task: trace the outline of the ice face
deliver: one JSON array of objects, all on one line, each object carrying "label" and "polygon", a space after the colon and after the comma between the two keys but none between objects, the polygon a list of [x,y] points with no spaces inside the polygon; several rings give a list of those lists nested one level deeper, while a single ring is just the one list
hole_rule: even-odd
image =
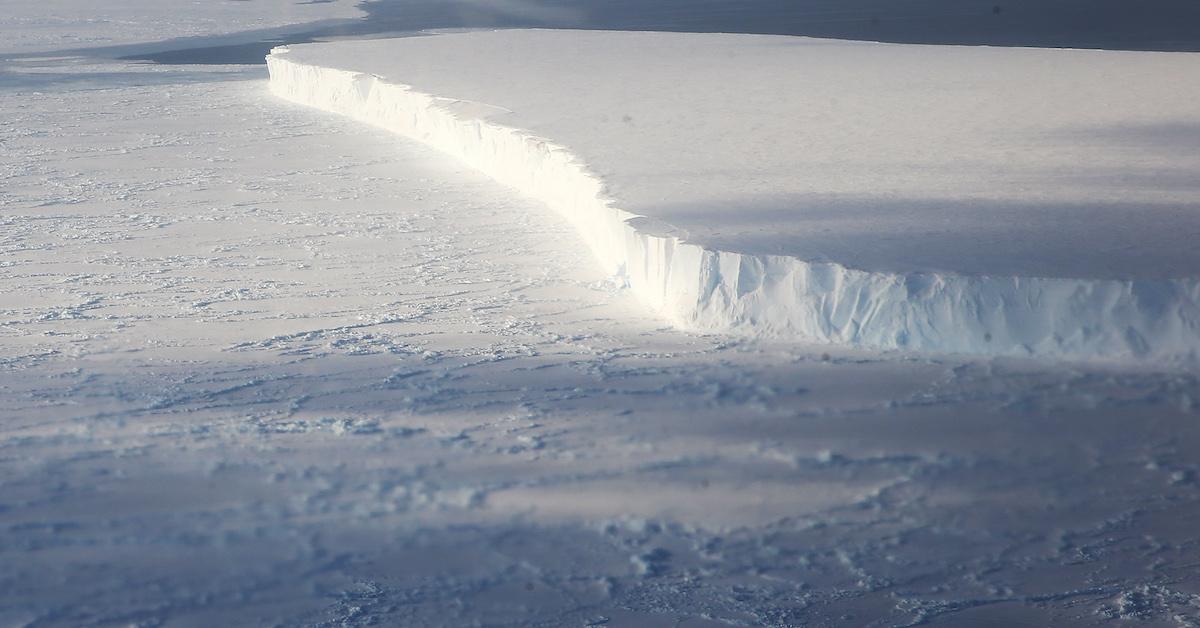
[{"label": "ice face", "polygon": [[[1048,51],[958,51],[948,70],[978,63],[1007,78],[971,79],[969,74],[918,72],[921,87],[943,98],[932,115],[877,106],[903,83],[853,87],[836,98],[813,101],[814,77],[853,76],[856,63],[871,75],[912,72],[920,59],[943,65],[934,48],[743,36],[507,31],[414,39],[304,46],[274,52],[268,60],[275,93],[417,138],[557,209],[582,233],[604,267],[621,276],[650,306],[679,325],[877,348],[984,354],[1194,360],[1200,344],[1199,254],[1188,244],[1197,212],[1187,211],[1188,187],[1162,186],[1160,177],[1097,189],[1067,182],[1128,167],[1130,148],[1089,161],[1094,170],[1054,178],[1030,192],[1029,168],[1055,172],[1096,149],[1078,142],[1043,146],[1020,168],[999,147],[1008,134],[1028,132],[1057,137],[1093,115],[1120,129],[1122,115],[1145,119],[1139,102],[1112,99],[1090,114],[1031,103],[1014,117],[1000,98],[1015,69],[1039,61],[1044,82],[1056,73],[1045,64],[1136,72],[1155,67],[1170,77],[1195,61],[1186,56]],[[899,189],[938,200],[899,211],[891,203],[864,208],[852,200],[858,185],[884,194]],[[1088,75],[1040,100],[1118,89],[1101,75]],[[1167,93],[1155,106],[1162,120],[1188,110],[1190,98]],[[1050,195],[1039,210],[1013,213],[1002,208],[1025,193]],[[858,245],[836,249],[812,233],[831,223]],[[884,176],[886,164],[932,158],[940,167]],[[656,59],[636,75],[637,94],[620,90],[633,57]],[[835,64],[838,70],[785,79],[784,65]],[[829,220],[799,201],[812,202],[810,186],[822,186]],[[1145,160],[1177,159],[1177,172],[1200,166],[1179,152],[1145,156]],[[1129,223],[1157,204],[1168,209],[1155,220]],[[1106,214],[1092,206],[1104,197],[1124,204]],[[778,64],[768,90],[759,79],[766,63]],[[1009,122],[999,131],[981,131],[990,115]],[[756,210],[760,198],[779,204],[779,211]],[[879,118],[866,135],[860,117]],[[703,72],[675,74],[693,61]],[[816,176],[803,169],[810,164],[831,174]],[[792,137],[814,138],[814,146],[788,141]],[[823,164],[820,146],[839,160]],[[855,133],[862,137],[847,145],[838,140]],[[810,123],[829,127],[812,137]],[[998,236],[997,220],[1012,233]]]}]

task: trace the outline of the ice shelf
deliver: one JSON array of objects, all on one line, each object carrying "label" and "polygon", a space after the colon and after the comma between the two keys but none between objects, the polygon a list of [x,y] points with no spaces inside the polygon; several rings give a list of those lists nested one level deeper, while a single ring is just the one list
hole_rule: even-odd
[{"label": "ice shelf", "polygon": [[916,46],[759,36],[533,30],[482,32],[276,48],[268,58],[272,90],[283,98],[358,119],[434,146],[557,210],[576,227],[602,264],[621,277],[647,304],[680,326],[885,349],[1051,357],[1158,360],[1195,364],[1200,349],[1200,203],[1200,120],[1193,103],[1200,101],[1200,55]]}]

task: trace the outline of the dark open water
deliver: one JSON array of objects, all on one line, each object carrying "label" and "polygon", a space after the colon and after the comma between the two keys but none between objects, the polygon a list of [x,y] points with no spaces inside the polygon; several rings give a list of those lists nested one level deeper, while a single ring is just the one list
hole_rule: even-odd
[{"label": "dark open water", "polygon": [[[501,0],[372,0],[363,4],[368,16],[356,22],[286,37],[287,42],[300,43],[331,36],[368,36],[439,28],[526,27],[780,34],[909,43],[1092,48],[1135,50],[1200,51],[1200,0]],[[128,57],[166,63],[261,63],[271,47],[286,42],[274,39],[245,44],[176,50]]]}]

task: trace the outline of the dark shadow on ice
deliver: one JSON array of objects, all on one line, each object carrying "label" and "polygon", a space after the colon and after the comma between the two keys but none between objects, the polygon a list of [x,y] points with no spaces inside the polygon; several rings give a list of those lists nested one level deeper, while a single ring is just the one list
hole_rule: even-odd
[{"label": "dark shadow on ice", "polygon": [[[1171,121],[1151,123],[1133,123],[1117,125],[1068,128],[1051,133],[1049,137],[1066,139],[1071,141],[1104,146],[1108,148],[1134,148],[1163,153],[1176,153],[1180,156],[1195,159],[1200,158],[1200,119],[1195,120]],[[1188,178],[1196,187],[1200,189],[1200,172],[1192,172]]]},{"label": "dark shadow on ice", "polygon": [[[337,34],[345,27],[361,23],[361,20],[321,20],[321,21],[270,28],[249,30],[233,34],[180,37],[154,42],[65,48],[57,50],[19,53],[0,53],[0,60],[19,60],[64,57],[90,57],[144,59],[155,54],[198,49],[204,50],[229,47],[234,49],[249,44],[269,51],[276,41],[307,41],[304,34],[315,32]],[[262,63],[262,58],[255,60],[247,56],[239,63],[252,64]]]},{"label": "dark shadow on ice", "polygon": [[[636,348],[569,364],[533,355],[489,359],[471,351],[453,355],[331,353],[327,338],[303,336],[288,346],[238,351],[261,362],[148,363],[144,370],[96,366],[48,379],[35,366],[14,374],[39,388],[66,385],[92,406],[145,404],[116,416],[78,406],[88,430],[41,432],[0,440],[5,483],[0,512],[0,608],[24,621],[66,625],[174,621],[219,626],[221,617],[255,618],[274,625],[515,625],[535,619],[552,625],[657,625],[702,617],[754,624],[816,625],[852,614],[904,625],[937,614],[967,621],[980,606],[1012,604],[1031,625],[1055,625],[1056,612],[1099,614],[1127,591],[1187,584],[1197,559],[1196,416],[1179,402],[1198,394],[1195,377],[1057,370],[1051,376],[1000,361],[973,364],[889,363],[889,358],[748,355],[739,351],[661,359]],[[1188,610],[1188,598],[1167,598],[1145,612],[1154,618]]]},{"label": "dark shadow on ice", "polygon": [[31,70],[26,65],[21,72],[0,69],[0,90],[35,90],[68,86],[71,91],[111,89],[114,84],[124,87],[134,87],[176,85],[194,83],[207,83],[263,79],[263,72],[256,68],[242,68],[229,71],[172,72],[43,72]]},{"label": "dark shadow on ice", "polygon": [[[754,254],[795,256],[810,261],[836,262],[859,270],[948,272],[983,275],[1084,278],[1155,279],[1200,277],[1200,186],[1200,122],[1183,118],[1155,123],[1073,127],[1046,131],[1030,141],[1078,147],[1118,156],[1129,165],[1097,167],[1087,163],[1045,172],[1011,163],[1011,172],[995,171],[996,189],[980,188],[981,195],[994,195],[1015,184],[1022,186],[1021,199],[1007,200],[907,197],[901,194],[851,195],[740,196],[674,205],[645,206],[641,211],[668,224],[682,227],[708,248]],[[1113,200],[1079,202],[1038,200],[1039,193],[1078,190],[1082,198]],[[668,169],[654,174],[668,179],[707,173],[673,173]],[[727,179],[743,173],[723,171],[706,174]],[[781,233],[778,225],[792,225]]]},{"label": "dark shadow on ice", "polygon": [[1187,0],[879,0],[511,0],[503,3],[477,0],[369,0],[362,5],[367,14],[362,20],[339,22],[262,39],[218,45],[163,46],[127,57],[164,63],[260,63],[270,48],[283,42],[302,43],[333,37],[367,37],[434,29],[519,27],[773,34],[904,43],[1081,48],[1171,51],[1200,51],[1200,3]]},{"label": "dark shadow on ice", "polygon": [[[834,262],[859,270],[903,272],[949,272],[959,274],[1038,277],[1156,279],[1200,276],[1200,209],[1200,203],[1158,204],[1011,202],[970,199],[933,199],[860,196],[815,196],[807,197],[724,198],[705,203],[646,208],[648,214],[674,225],[696,225],[688,230],[696,242],[713,249],[761,255],[788,255],[809,261]],[[1174,182],[1200,194],[1200,183],[1181,173]],[[1091,186],[1093,180],[1066,182]],[[782,232],[778,225],[790,225]]]},{"label": "dark shadow on ice", "polygon": [[1135,3],[1119,0],[519,0],[511,2],[481,2],[477,0],[376,0],[363,3],[371,23],[391,22],[411,28],[481,27],[486,28],[522,26],[595,29],[762,33],[910,43],[1171,50],[1200,50],[1200,6],[1187,0],[1148,0]]}]

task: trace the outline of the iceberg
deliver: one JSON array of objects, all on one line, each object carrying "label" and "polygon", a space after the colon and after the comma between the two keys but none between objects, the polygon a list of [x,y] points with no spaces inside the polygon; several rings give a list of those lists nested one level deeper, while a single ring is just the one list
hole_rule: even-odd
[{"label": "iceberg", "polygon": [[1200,214],[1200,116],[1193,104],[1200,101],[1200,58],[1190,54],[904,45],[751,35],[511,30],[277,47],[267,59],[273,92],[289,100],[345,115],[436,147],[561,213],[585,238],[599,261],[656,311],[681,327],[892,350],[1093,359],[1131,359],[1194,363],[1200,353]]}]

